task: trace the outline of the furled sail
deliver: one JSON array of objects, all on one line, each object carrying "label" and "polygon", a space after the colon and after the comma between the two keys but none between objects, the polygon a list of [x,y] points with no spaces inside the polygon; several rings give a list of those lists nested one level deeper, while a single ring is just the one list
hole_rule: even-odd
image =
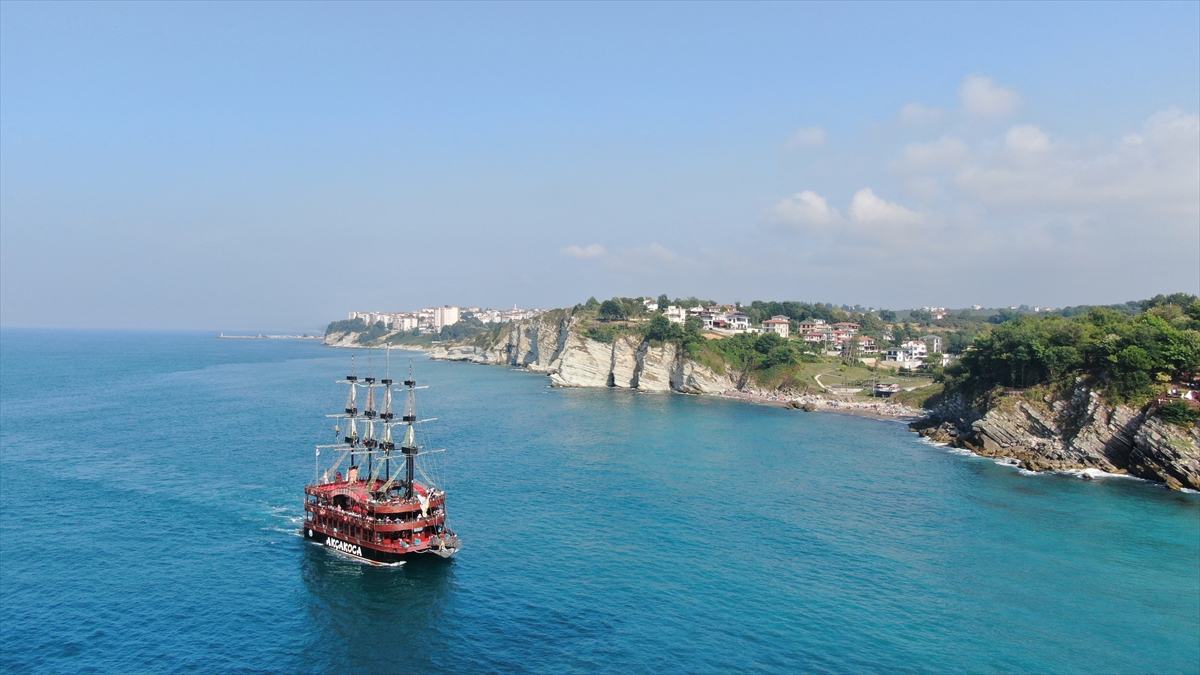
[{"label": "furled sail", "polygon": [[411,424],[408,425],[402,447],[407,448],[416,448],[414,428]]},{"label": "furled sail", "polygon": [[367,399],[364,412],[369,417],[373,417],[376,411],[374,391],[374,385],[368,385],[367,392]]},{"label": "furled sail", "polygon": [[380,415],[385,419],[391,419],[393,412],[392,396],[391,387],[385,387],[383,407]]},{"label": "furled sail", "polygon": [[357,415],[356,385],[351,382],[345,409],[346,414],[353,415]]}]

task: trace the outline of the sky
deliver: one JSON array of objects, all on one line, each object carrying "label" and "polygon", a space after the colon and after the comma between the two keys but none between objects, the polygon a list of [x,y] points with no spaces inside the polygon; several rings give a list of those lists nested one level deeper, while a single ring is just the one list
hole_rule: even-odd
[{"label": "sky", "polygon": [[776,299],[883,307],[1108,304],[1173,292],[1200,293],[1200,3],[438,3],[29,3],[0,1],[0,326],[311,331],[352,311],[404,311],[432,305],[554,307],[610,296],[697,296],[725,302]]}]

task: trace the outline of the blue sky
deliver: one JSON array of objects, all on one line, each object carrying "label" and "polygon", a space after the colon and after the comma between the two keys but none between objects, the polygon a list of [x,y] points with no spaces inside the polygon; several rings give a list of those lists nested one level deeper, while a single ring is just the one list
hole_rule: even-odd
[{"label": "blue sky", "polygon": [[1200,287],[1200,3],[1082,4],[748,4],[24,3],[0,3],[0,324],[120,328],[311,329],[354,309],[395,311],[433,304],[562,307],[596,295],[697,295],[721,300],[792,299],[890,307],[1107,303]]}]

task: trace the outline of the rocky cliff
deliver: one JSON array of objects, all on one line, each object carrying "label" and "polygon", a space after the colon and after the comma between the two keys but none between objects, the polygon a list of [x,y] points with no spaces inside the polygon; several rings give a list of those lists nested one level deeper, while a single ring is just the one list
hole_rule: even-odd
[{"label": "rocky cliff", "polygon": [[1140,410],[1121,405],[1107,405],[1098,393],[1081,386],[1066,400],[1029,400],[1020,396],[1000,397],[981,410],[956,396],[942,404],[925,419],[912,425],[913,429],[932,439],[968,449],[982,456],[1013,458],[1028,470],[1096,469],[1112,473],[1126,473],[1165,483],[1172,488],[1200,489],[1200,430],[1195,425],[1186,429],[1166,423]]},{"label": "rocky cliff", "polygon": [[429,352],[431,358],[523,367],[548,374],[554,386],[573,387],[615,387],[651,391],[674,391],[686,393],[716,393],[736,387],[731,379],[687,358],[676,345],[670,343],[652,344],[630,335],[619,335],[610,344],[589,338],[580,330],[576,320],[564,311],[554,311],[529,320],[514,322],[494,340],[478,339],[471,343],[447,346],[435,345]]}]

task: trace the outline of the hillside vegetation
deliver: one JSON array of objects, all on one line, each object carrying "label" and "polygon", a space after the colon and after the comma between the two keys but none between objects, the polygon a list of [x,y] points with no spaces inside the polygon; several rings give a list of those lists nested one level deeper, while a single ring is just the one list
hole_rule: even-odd
[{"label": "hillside vegetation", "polygon": [[[1109,403],[1142,406],[1170,387],[1193,384],[1200,372],[1200,302],[1193,296],[1162,297],[1141,303],[1142,311],[1136,313],[1108,308],[1093,308],[1067,316],[1020,316],[981,333],[959,363],[945,370],[943,377],[947,393],[957,392],[975,400],[997,387],[1044,390],[1060,395],[1082,384],[1100,392]],[[1178,423],[1191,423],[1195,418],[1186,403],[1171,403],[1160,415]]]}]

